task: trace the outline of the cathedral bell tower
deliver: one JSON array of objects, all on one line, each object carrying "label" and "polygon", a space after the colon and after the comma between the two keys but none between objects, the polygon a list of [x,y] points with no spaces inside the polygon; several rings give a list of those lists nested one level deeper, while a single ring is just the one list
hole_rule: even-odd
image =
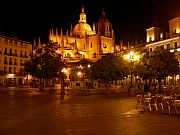
[{"label": "cathedral bell tower", "polygon": [[81,22],[86,23],[86,15],[84,11],[84,6],[82,4],[82,10],[80,14],[80,17],[79,22]]}]

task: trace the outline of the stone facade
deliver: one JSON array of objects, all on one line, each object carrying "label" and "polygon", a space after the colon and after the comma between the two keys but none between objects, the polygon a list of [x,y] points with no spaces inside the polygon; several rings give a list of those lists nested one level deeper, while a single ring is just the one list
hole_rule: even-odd
[{"label": "stone facade", "polygon": [[13,86],[20,85],[24,85],[26,82],[28,78],[23,71],[23,64],[28,60],[29,60],[32,53],[32,44],[29,42],[28,42],[15,38],[7,37],[9,36],[0,35],[0,84],[2,85]]}]

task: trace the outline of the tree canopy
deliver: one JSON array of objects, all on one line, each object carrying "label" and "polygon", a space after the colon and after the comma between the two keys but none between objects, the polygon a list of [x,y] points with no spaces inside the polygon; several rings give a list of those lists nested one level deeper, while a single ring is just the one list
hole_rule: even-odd
[{"label": "tree canopy", "polygon": [[48,43],[47,45],[42,48],[38,49],[35,53],[35,55],[31,60],[26,63],[25,62],[24,71],[30,74],[34,77],[42,79],[51,79],[58,76],[59,72],[60,74],[63,67],[64,67],[64,63],[61,58],[61,55],[56,53],[56,48],[54,44],[55,43]]},{"label": "tree canopy", "polygon": [[141,65],[139,65],[138,70],[139,68],[138,73],[140,76],[140,77],[144,79],[144,80],[149,79],[151,83],[152,78],[158,80],[159,84],[159,92],[161,92],[161,80],[166,78],[166,77],[175,75],[179,74],[179,63],[175,56],[175,53],[171,53],[169,50],[161,48],[162,47],[157,47],[156,49],[151,52],[150,52],[147,50],[145,50],[142,56],[143,56],[141,60]]},{"label": "tree canopy", "polygon": [[97,80],[101,80],[107,82],[109,82],[115,80],[120,80],[124,79],[124,78],[127,74],[127,66],[126,66],[122,57],[117,57],[113,54],[112,53],[108,53],[106,54],[94,64],[93,64],[92,68],[91,72],[92,70],[92,78],[96,79]]},{"label": "tree canopy", "polygon": [[148,64],[155,72],[155,73],[154,77],[158,80],[164,79],[165,77],[174,75],[179,73],[179,63],[177,59],[175,58],[175,54],[170,52],[169,50],[160,48],[156,48],[153,52],[150,53]]}]

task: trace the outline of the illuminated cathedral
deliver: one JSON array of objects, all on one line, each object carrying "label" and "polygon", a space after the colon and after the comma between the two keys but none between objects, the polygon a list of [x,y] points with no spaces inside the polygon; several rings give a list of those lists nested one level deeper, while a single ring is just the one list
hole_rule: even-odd
[{"label": "illuminated cathedral", "polygon": [[58,47],[58,51],[67,62],[75,62],[85,58],[91,61],[96,61],[101,58],[103,54],[107,53],[111,53],[114,52],[115,37],[114,32],[112,25],[106,16],[105,12],[103,9],[102,14],[97,23],[93,23],[92,27],[87,23],[86,14],[84,10],[84,6],[82,6],[82,9],[80,14],[79,21],[73,28],[72,23],[69,31],[68,28],[66,34],[63,34],[62,29],[58,30],[58,28],[57,27],[55,31],[53,28],[50,30],[49,37],[49,41],[54,42]]}]

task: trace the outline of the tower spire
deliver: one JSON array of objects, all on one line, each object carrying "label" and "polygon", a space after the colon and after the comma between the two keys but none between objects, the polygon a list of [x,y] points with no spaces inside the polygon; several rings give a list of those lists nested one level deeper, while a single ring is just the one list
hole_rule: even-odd
[{"label": "tower spire", "polygon": [[58,42],[58,28],[56,26],[56,42]]},{"label": "tower spire", "polygon": [[79,22],[83,22],[86,23],[86,15],[84,11],[84,5],[82,1],[82,10],[81,10]]},{"label": "tower spire", "polygon": [[33,46],[33,51],[36,47],[36,39],[34,37]]},{"label": "tower spire", "polygon": [[81,13],[84,13],[84,5],[82,5],[82,8]]},{"label": "tower spire", "polygon": [[70,31],[70,36],[72,36],[73,29],[72,24],[71,22]]},{"label": "tower spire", "polygon": [[38,44],[38,48],[41,49],[42,47],[40,38],[39,36]]},{"label": "tower spire", "polygon": [[102,13],[102,17],[106,17],[104,8],[103,7]]}]

